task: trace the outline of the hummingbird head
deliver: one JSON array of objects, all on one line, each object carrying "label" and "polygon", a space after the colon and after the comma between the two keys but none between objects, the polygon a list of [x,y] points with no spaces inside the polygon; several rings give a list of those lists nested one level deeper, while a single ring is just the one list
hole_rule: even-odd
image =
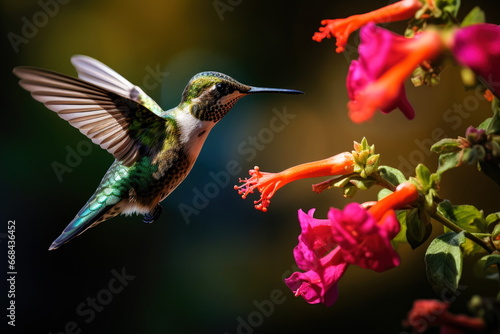
[{"label": "hummingbird head", "polygon": [[224,74],[217,72],[203,72],[195,75],[189,82],[184,90],[182,97],[181,105],[186,104],[191,104],[191,114],[196,118],[203,121],[212,121],[215,123],[224,117],[227,113],[241,97],[251,94],[260,93],[274,93],[297,94],[304,94],[301,91],[286,89],[264,88],[254,87],[243,84]]}]

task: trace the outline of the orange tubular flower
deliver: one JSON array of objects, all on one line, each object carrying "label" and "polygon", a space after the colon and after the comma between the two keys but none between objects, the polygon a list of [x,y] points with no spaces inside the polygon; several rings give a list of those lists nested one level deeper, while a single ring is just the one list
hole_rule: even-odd
[{"label": "orange tubular flower", "polygon": [[417,189],[414,183],[406,182],[399,185],[394,193],[378,201],[372,206],[367,211],[373,216],[375,220],[380,221],[387,213],[397,209],[401,208],[405,205],[413,202],[418,199],[419,194]]},{"label": "orange tubular flower", "polygon": [[244,199],[256,189],[261,193],[260,199],[254,202],[255,208],[265,212],[270,203],[270,200],[277,190],[287,184],[298,179],[316,177],[339,175],[345,175],[353,173],[354,169],[354,159],[352,153],[344,152],[329,158],[307,163],[292,167],[277,173],[273,173],[261,172],[258,166],[248,172],[252,177],[238,180],[244,184],[234,187],[242,197]]},{"label": "orange tubular flower", "polygon": [[380,109],[384,114],[398,108],[411,120],[414,116],[414,111],[407,99],[404,89],[404,82],[422,62],[433,59],[443,50],[444,46],[440,35],[436,32],[431,30],[422,32],[413,38],[405,38],[371,23],[361,29],[361,43],[359,47],[359,59],[351,62],[346,82],[350,101],[348,105],[350,119],[357,124],[371,119],[376,111]]},{"label": "orange tubular flower", "polygon": [[440,326],[440,333],[488,333],[487,326],[483,319],[460,314],[456,315],[448,311],[450,304],[448,303],[437,300],[427,300],[423,299],[414,301],[413,307],[408,314],[407,320],[402,323],[406,326],[411,326],[414,330],[416,332],[420,333],[426,331],[429,327]]},{"label": "orange tubular flower", "polygon": [[418,0],[402,0],[395,3],[365,14],[354,15],[343,19],[325,20],[321,21],[321,24],[326,26],[319,28],[319,32],[316,32],[313,37],[313,40],[320,42],[325,38],[331,38],[333,35],[336,39],[336,52],[339,53],[344,51],[350,34],[370,22],[383,23],[405,20],[413,17],[418,10],[423,6],[422,2]]}]

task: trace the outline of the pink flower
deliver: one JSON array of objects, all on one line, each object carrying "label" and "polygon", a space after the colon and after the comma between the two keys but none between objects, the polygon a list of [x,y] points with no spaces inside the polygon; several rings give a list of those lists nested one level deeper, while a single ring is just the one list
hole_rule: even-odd
[{"label": "pink flower", "polygon": [[403,0],[365,14],[354,15],[344,19],[324,20],[320,23],[326,27],[319,27],[319,32],[316,32],[313,37],[313,40],[320,42],[325,38],[336,37],[336,52],[339,53],[344,51],[350,34],[370,22],[383,23],[398,21],[408,19],[414,16],[417,11],[422,7],[422,2],[418,0]]},{"label": "pink flower", "polygon": [[458,29],[454,34],[451,47],[452,52],[459,63],[472,69],[475,73],[481,77],[483,81],[495,95],[500,96],[498,91],[500,87],[500,27],[497,25],[484,23],[486,24],[477,24]]},{"label": "pink flower", "polygon": [[343,259],[339,248],[336,248],[327,255],[321,258],[316,268],[303,272],[295,272],[290,277],[285,279],[286,285],[294,292],[295,296],[302,296],[308,303],[313,304],[322,303],[327,306],[333,305],[338,297],[338,289],[337,284],[349,265]]},{"label": "pink flower", "polygon": [[294,251],[294,256],[299,268],[307,272],[294,272],[285,282],[290,289],[298,296],[302,296],[308,303],[322,303],[329,306],[334,303],[338,295],[337,283],[351,264],[379,272],[387,270],[399,265],[399,257],[390,244],[390,240],[394,238],[399,231],[400,227],[395,215],[394,210],[414,202],[418,197],[418,189],[411,183],[404,183],[399,185],[395,192],[375,203],[371,208],[367,209],[356,203],[349,204],[342,210],[331,208],[327,219],[315,219],[313,216],[315,209],[310,210],[307,215],[303,211],[299,211],[299,219],[301,226],[301,234],[298,238],[299,242]]},{"label": "pink flower", "polygon": [[314,268],[318,265],[319,259],[329,253],[335,246],[331,232],[331,223],[329,219],[313,219],[314,209],[311,209],[307,214],[300,210],[299,209],[298,216],[302,231],[298,238],[300,243],[294,248],[294,255],[296,262],[300,269],[307,270]]},{"label": "pink flower", "polygon": [[378,272],[382,272],[397,266],[400,264],[400,257],[392,247],[390,241],[396,236],[400,229],[400,225],[396,218],[394,211],[389,211],[380,221],[376,221],[370,213],[360,205],[356,203],[349,203],[342,211],[334,208],[330,209],[328,217],[332,224],[331,231],[334,240],[338,243],[344,258],[347,263],[354,264],[366,269],[370,269]]},{"label": "pink flower", "polygon": [[359,47],[359,59],[351,62],[346,82],[349,97],[351,101],[348,103],[349,115],[352,121],[358,123],[371,119],[378,109],[387,114],[398,107],[408,119],[413,119],[415,114],[413,107],[409,103],[405,93],[404,82],[419,64],[436,56],[441,50],[443,44],[439,35],[433,31],[422,32],[413,38],[405,38],[370,23],[361,29],[361,43]]},{"label": "pink flower", "polygon": [[300,210],[298,215],[302,230],[299,236],[299,242],[294,251],[294,256],[299,268],[307,272],[295,272],[288,278],[284,280],[287,285],[294,292],[296,296],[302,296],[310,304],[322,303],[330,307],[336,301],[338,294],[337,283],[347,269],[348,265],[343,259],[340,252],[340,248],[336,248],[331,235],[331,222],[327,219],[313,219],[314,209],[311,209],[307,214]]}]

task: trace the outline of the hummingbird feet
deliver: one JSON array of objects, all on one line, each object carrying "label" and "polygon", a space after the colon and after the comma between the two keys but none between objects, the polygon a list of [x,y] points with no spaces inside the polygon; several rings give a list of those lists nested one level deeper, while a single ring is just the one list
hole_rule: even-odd
[{"label": "hummingbird feet", "polygon": [[158,219],[162,212],[162,206],[159,204],[157,204],[155,208],[143,216],[143,222],[149,224],[154,222]]}]

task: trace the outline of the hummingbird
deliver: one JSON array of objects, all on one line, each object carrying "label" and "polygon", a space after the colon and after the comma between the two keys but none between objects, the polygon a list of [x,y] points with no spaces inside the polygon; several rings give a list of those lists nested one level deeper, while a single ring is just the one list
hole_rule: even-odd
[{"label": "hummingbird", "polygon": [[299,90],[271,88],[262,88],[245,85],[222,73],[210,71],[198,73],[192,77],[184,89],[179,105],[169,110],[164,110],[140,88],[104,64],[88,56],[76,55],[70,59],[78,74],[77,78],[45,69],[27,66],[14,67],[13,72],[20,80],[20,86],[31,93],[32,97],[43,104],[102,148],[108,151],[115,159],[103,177],[95,192],[48,249],[53,250],[89,229],[120,214],[142,214],[144,223],[152,223],[158,219],[162,210],[160,203],[186,178],[194,164],[211,129],[224,117],[240,98],[250,94],[269,93],[302,94]]}]

